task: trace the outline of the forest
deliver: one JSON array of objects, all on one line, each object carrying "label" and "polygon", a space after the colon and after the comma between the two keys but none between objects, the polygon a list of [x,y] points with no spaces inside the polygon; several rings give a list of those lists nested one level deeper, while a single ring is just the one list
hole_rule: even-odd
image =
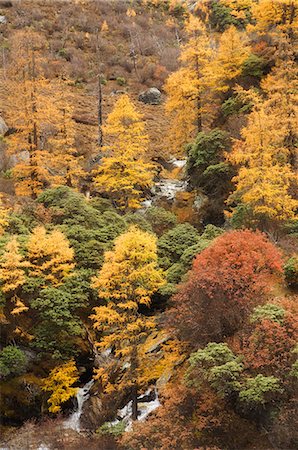
[{"label": "forest", "polygon": [[298,0],[0,0],[0,450],[295,450],[298,445],[297,406],[298,343]]}]

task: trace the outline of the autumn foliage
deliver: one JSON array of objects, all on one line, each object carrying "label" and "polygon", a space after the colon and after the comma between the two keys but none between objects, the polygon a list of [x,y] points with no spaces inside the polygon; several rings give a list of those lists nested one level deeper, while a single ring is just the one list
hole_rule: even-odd
[{"label": "autumn foliage", "polygon": [[189,274],[187,282],[181,286],[179,291],[172,301],[174,306],[170,314],[170,318],[182,337],[193,342],[203,342],[211,337],[219,338],[229,334],[237,328],[242,319],[254,305],[262,301],[263,296],[268,292],[269,280],[275,274],[280,275],[282,267],[281,256],[277,248],[267,240],[263,234],[246,230],[226,233],[215,240],[213,244],[198,255]]}]

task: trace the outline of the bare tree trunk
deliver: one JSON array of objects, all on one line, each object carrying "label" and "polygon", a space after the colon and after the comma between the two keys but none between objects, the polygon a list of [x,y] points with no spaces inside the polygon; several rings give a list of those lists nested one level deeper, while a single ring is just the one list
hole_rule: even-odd
[{"label": "bare tree trunk", "polygon": [[137,376],[137,369],[138,363],[137,350],[137,346],[135,343],[132,350],[131,359],[131,369],[132,385],[132,389],[131,393],[132,397],[132,419],[133,421],[137,420],[138,416],[138,401],[137,397],[138,397]]},{"label": "bare tree trunk", "polygon": [[98,72],[98,143],[99,151],[100,151],[103,145],[103,141],[102,122],[103,124],[102,115],[102,87],[100,74]]}]

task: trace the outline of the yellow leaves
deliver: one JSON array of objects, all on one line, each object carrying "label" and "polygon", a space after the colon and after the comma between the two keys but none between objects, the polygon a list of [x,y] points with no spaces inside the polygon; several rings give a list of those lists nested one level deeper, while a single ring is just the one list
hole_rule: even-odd
[{"label": "yellow leaves", "polygon": [[247,45],[245,36],[241,33],[233,26],[230,26],[220,37],[218,50],[209,66],[205,69],[209,77],[213,89],[220,91],[226,91],[229,87],[228,82],[240,75],[242,69],[242,65],[249,55],[250,51]]},{"label": "yellow leaves", "polygon": [[47,378],[44,379],[42,388],[43,390],[51,393],[48,402],[50,404],[49,411],[53,413],[58,413],[61,409],[61,404],[68,400],[70,398],[76,395],[78,388],[71,387],[78,381],[79,377],[77,369],[74,360],[71,360],[66,363],[52,370]]},{"label": "yellow leaves", "polygon": [[104,33],[108,32],[109,30],[108,24],[107,24],[106,20],[104,20],[101,27],[101,32]]},{"label": "yellow leaves", "polygon": [[298,18],[298,6],[296,0],[259,0],[258,2],[254,2],[251,9],[254,20],[255,19],[256,23],[253,28],[260,32],[266,32],[277,33],[280,31],[289,31],[297,26]]},{"label": "yellow leaves", "polygon": [[2,196],[0,193],[0,235],[4,233],[4,231],[8,224],[9,209],[4,207],[3,204],[2,200]]},{"label": "yellow leaves", "polygon": [[[155,322],[154,318],[144,316],[137,310],[140,304],[150,305],[151,297],[164,282],[162,273],[157,266],[157,258],[156,237],[135,227],[131,227],[128,231],[116,239],[114,250],[106,253],[104,263],[97,277],[93,279],[93,287],[98,290],[99,297],[107,299],[107,305],[94,308],[95,313],[90,317],[94,322],[94,328],[102,332],[102,336],[98,346],[105,349],[114,348],[116,357],[125,359],[130,363],[136,356],[137,348],[141,341],[145,339],[149,331],[155,328]],[[97,376],[102,377],[104,371],[99,371]]]},{"label": "yellow leaves", "polygon": [[294,144],[298,115],[297,98],[295,94],[296,72],[293,62],[290,58],[285,66],[283,62],[275,68],[268,78],[263,81],[263,87],[269,96],[265,100],[253,94],[254,107],[248,118],[248,125],[241,130],[242,140],[236,141],[229,159],[234,163],[240,165],[239,174],[233,179],[236,183],[236,192],[229,197],[231,201],[240,197],[241,201],[250,206],[255,216],[259,218],[268,218],[273,221],[283,221],[295,218],[298,205],[298,201],[290,195],[297,187],[297,176],[294,171],[297,158],[297,150]]},{"label": "yellow leaves", "polygon": [[126,15],[129,17],[135,17],[136,15],[136,13],[134,9],[130,8],[128,8],[126,12]]},{"label": "yellow leaves", "polygon": [[140,203],[143,199],[142,190],[151,186],[153,182],[153,165],[144,161],[148,143],[148,137],[145,131],[145,124],[142,120],[141,114],[139,114],[127,95],[122,95],[117,101],[113,110],[109,115],[107,119],[106,124],[103,128],[104,132],[110,139],[112,143],[104,148],[105,155],[95,173],[94,182],[99,191],[108,193],[120,209],[136,209],[140,207]]},{"label": "yellow leaves", "polygon": [[5,293],[13,292],[25,283],[25,273],[24,268],[29,266],[27,263],[23,261],[23,257],[19,252],[19,245],[17,239],[13,236],[6,245],[5,250],[0,262],[0,278],[2,286],[1,287],[2,291]]},{"label": "yellow leaves", "polygon": [[17,315],[22,313],[28,311],[29,308],[17,297],[14,298],[15,304],[16,305],[15,307],[11,312],[12,315]]},{"label": "yellow leaves", "polygon": [[75,264],[72,263],[74,255],[73,249],[69,245],[69,243],[61,231],[55,230],[48,234],[47,233],[45,227],[36,227],[33,231],[28,242],[28,255],[30,263],[30,275],[33,276],[41,277],[46,281],[56,286],[62,283],[64,279],[70,276]]}]

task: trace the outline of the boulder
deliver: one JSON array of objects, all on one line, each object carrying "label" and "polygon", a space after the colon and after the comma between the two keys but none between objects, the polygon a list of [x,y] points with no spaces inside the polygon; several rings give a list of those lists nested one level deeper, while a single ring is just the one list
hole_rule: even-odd
[{"label": "boulder", "polygon": [[[4,136],[7,132],[9,128],[8,127],[3,118],[0,115],[0,135]],[[0,17],[0,24],[1,22],[1,15]]]},{"label": "boulder", "polygon": [[0,15],[0,24],[6,24],[7,21],[5,16],[4,15]]},{"label": "boulder", "polygon": [[139,100],[140,101],[146,104],[157,105],[161,103],[161,93],[157,88],[153,87],[147,90],[140,93],[138,98]]}]

